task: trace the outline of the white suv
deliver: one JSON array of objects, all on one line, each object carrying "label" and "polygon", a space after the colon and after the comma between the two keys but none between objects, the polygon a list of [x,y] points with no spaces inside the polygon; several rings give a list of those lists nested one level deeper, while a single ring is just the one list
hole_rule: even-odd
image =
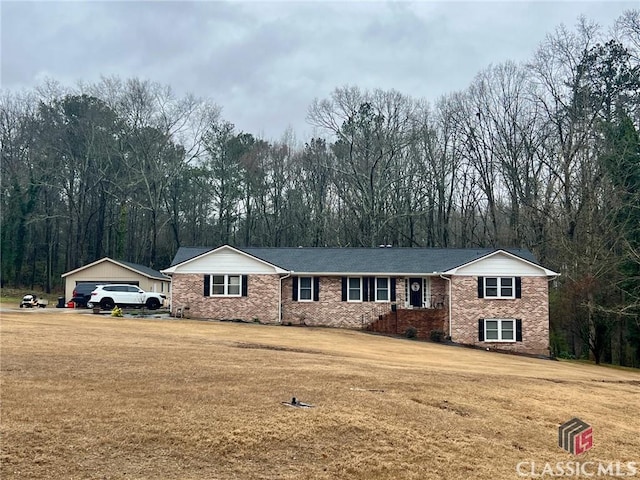
[{"label": "white suv", "polygon": [[145,306],[152,310],[157,309],[162,306],[166,297],[165,295],[153,292],[146,292],[136,286],[127,284],[111,284],[107,285],[99,285],[92,291],[90,300],[87,304],[87,308],[92,308],[99,307],[105,310],[112,310],[116,305],[122,307],[127,306],[140,307]]}]

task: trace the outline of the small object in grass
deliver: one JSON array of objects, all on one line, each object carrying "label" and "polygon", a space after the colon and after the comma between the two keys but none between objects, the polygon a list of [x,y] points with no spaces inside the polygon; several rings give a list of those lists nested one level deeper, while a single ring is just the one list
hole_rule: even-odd
[{"label": "small object in grass", "polygon": [[315,406],[307,403],[301,402],[295,397],[293,397],[291,401],[292,402],[280,402],[284,405],[293,407],[304,408],[312,408]]}]

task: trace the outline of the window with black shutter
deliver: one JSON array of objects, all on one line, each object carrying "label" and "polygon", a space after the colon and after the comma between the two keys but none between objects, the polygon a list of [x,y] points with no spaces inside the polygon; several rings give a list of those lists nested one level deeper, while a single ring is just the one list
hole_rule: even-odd
[{"label": "window with black shutter", "polygon": [[225,296],[246,296],[247,288],[247,277],[242,275],[222,274],[212,274],[208,275],[204,275],[204,284],[203,286],[204,296],[210,297]]},{"label": "window with black shutter", "polygon": [[490,342],[509,342],[522,341],[522,325],[521,320],[517,319],[486,318],[478,320],[478,335],[479,341]]},{"label": "window with black shutter", "polygon": [[478,277],[478,298],[497,299],[511,299],[518,298],[520,281],[520,277]]}]

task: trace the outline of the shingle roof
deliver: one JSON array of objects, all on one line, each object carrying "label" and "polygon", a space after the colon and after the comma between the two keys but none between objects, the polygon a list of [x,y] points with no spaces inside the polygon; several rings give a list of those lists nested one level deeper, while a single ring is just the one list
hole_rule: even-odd
[{"label": "shingle roof", "polygon": [[[335,248],[306,247],[258,248],[249,247],[237,249],[287,270],[302,273],[385,273],[421,274],[446,271],[480,258],[497,250],[493,248],[463,249],[421,248]],[[214,249],[201,247],[180,247],[173,260],[172,267]],[[530,251],[522,249],[503,249],[510,253],[533,263],[539,264]]]},{"label": "shingle roof", "polygon": [[209,247],[180,247],[176,253],[171,263],[170,267],[177,265],[214,249],[215,248]]},{"label": "shingle roof", "polygon": [[165,275],[158,271],[146,266],[130,262],[119,260],[115,260],[119,263],[127,266],[132,269],[137,271],[146,276],[152,278],[167,280],[167,278]]}]

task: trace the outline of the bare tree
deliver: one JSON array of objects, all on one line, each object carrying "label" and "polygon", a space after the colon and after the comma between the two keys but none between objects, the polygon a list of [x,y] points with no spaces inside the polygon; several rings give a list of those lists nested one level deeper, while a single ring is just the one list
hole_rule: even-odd
[{"label": "bare tree", "polygon": [[354,220],[358,233],[353,239],[357,244],[371,246],[384,242],[389,233],[389,225],[395,215],[388,215],[390,208],[389,193],[398,188],[400,180],[407,175],[403,170],[402,160],[404,151],[411,142],[415,120],[414,113],[415,105],[411,100],[394,91],[386,92],[379,90],[364,93],[353,86],[334,90],[330,100],[314,101],[308,112],[308,120],[313,125],[324,129],[337,139],[332,148],[337,160],[333,167],[332,177],[338,193]]}]

